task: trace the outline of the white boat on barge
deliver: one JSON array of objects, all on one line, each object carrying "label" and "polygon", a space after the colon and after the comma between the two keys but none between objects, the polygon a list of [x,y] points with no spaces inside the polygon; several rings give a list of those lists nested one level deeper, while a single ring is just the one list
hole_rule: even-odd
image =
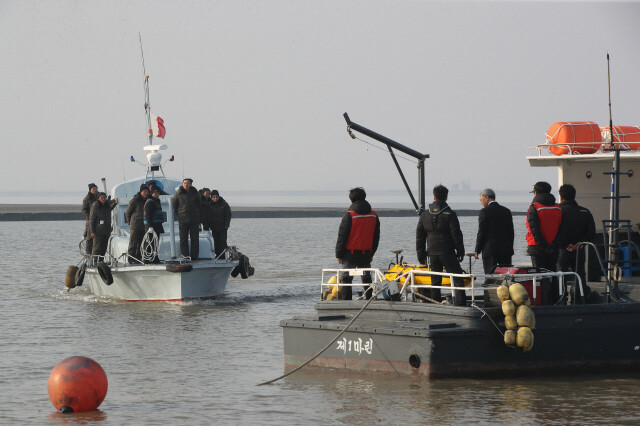
[{"label": "white boat on barge", "polygon": [[[640,167],[640,152],[623,152],[615,150],[601,154],[527,157],[532,166],[558,166],[558,184],[571,183],[576,187],[582,204],[584,194],[596,218],[600,218],[603,244],[598,248],[591,243],[584,245],[592,248],[600,270],[598,282],[588,282],[598,297],[585,302],[582,284],[578,277],[573,285],[574,296],[545,304],[537,302],[538,289],[552,285],[549,277],[556,277],[562,294],[568,292],[563,283],[565,276],[574,273],[550,273],[529,268],[516,267],[514,272],[493,275],[463,274],[470,282],[466,306],[452,306],[439,303],[430,303],[416,296],[416,289],[429,287],[415,282],[419,276],[431,276],[437,273],[418,270],[397,260],[388,271],[371,269],[378,298],[368,300],[331,300],[327,295],[327,289],[338,295],[341,285],[340,274],[362,275],[363,270],[324,270],[320,288],[323,300],[315,304],[315,315],[298,316],[280,321],[283,334],[285,376],[303,367],[404,374],[427,378],[533,374],[548,372],[573,373],[640,370],[640,290],[640,280],[632,274],[639,269],[637,257],[622,255],[638,252],[638,225],[640,221],[640,197],[637,171]],[[533,302],[535,344],[526,350],[505,344],[506,322],[501,302],[497,297],[497,284],[476,285],[477,278],[489,278],[509,285],[524,282],[530,287],[526,289]],[[352,122],[345,113],[349,133],[357,131],[387,145],[392,156],[392,148],[418,159],[420,205],[411,197],[418,212],[424,207],[424,159],[429,157]],[[620,206],[621,191],[634,197]],[[629,220],[619,220],[619,211],[626,213]],[[603,187],[612,190],[611,194],[602,192]],[[441,274],[453,281],[453,274]],[[483,297],[475,297],[478,290]]]}]

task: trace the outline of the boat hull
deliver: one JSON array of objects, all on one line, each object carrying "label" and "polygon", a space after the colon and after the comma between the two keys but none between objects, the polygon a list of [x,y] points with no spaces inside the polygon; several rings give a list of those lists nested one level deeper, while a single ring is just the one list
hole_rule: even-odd
[{"label": "boat hull", "polygon": [[173,272],[167,271],[165,265],[121,266],[112,268],[113,283],[107,286],[101,278],[96,268],[87,268],[86,277],[92,292],[98,296],[118,298],[124,301],[182,301],[194,299],[214,299],[224,294],[225,288],[232,269],[236,266],[237,262],[216,263],[212,262],[200,263],[194,262],[192,271],[186,272]]},{"label": "boat hull", "polygon": [[[505,345],[502,335],[483,313],[472,307],[448,307],[425,304],[377,301],[372,303],[351,327],[334,343],[309,365],[313,367],[330,368],[421,376],[427,378],[538,374],[544,372],[572,372],[611,371],[629,369],[640,370],[640,303],[592,305],[564,307],[549,306],[534,308],[536,316],[535,342],[532,350],[526,353]],[[311,318],[295,318],[281,322],[284,338],[285,370],[291,370],[314,356],[343,329],[362,307],[363,302],[322,302],[316,305],[318,316]],[[502,319],[498,307],[486,310],[497,324]]]}]

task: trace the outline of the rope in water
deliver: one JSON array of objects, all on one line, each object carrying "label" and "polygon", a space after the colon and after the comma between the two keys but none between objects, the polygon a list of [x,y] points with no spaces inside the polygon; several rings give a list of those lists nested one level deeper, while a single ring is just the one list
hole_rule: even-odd
[{"label": "rope in water", "polygon": [[377,296],[379,294],[389,286],[385,284],[379,291],[374,294],[353,318],[336,337],[323,348],[315,355],[311,358],[299,366],[292,370],[274,379],[264,382],[258,384],[257,386],[260,386],[273,383],[290,375],[301,369],[310,363],[314,360],[319,356],[342,336],[355,321],[359,316]]}]

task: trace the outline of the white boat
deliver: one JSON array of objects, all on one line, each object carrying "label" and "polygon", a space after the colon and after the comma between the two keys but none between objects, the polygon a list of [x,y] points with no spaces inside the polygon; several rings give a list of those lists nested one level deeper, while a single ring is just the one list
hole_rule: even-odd
[{"label": "white boat", "polygon": [[[182,181],[165,177],[162,168],[162,156],[159,151],[166,149],[166,145],[148,145],[143,148],[148,151],[146,176],[120,183],[111,190],[111,198],[118,198],[119,202],[112,212],[112,231],[105,257],[94,261],[102,261],[105,265],[94,266],[86,267],[85,277],[93,293],[99,296],[113,297],[125,301],[183,301],[193,299],[214,299],[224,294],[228,279],[234,269],[242,262],[242,277],[248,276],[248,259],[237,251],[234,247],[226,250],[220,258],[215,257],[213,238],[208,231],[201,231],[199,235],[200,254],[197,260],[180,257],[179,249],[178,226],[174,219],[170,200]],[[160,264],[147,264],[129,263],[127,252],[129,241],[130,229],[125,220],[125,214],[129,201],[138,191],[141,184],[147,184],[153,181],[169,194],[160,196],[163,211],[167,216],[167,220],[163,224],[164,234],[159,235],[157,253]],[[109,273],[114,281],[107,285],[110,280]]]},{"label": "white boat", "polygon": [[[193,299],[214,299],[223,295],[230,275],[248,277],[250,269],[249,260],[234,247],[227,248],[217,259],[214,250],[214,241],[209,231],[200,231],[199,236],[199,259],[182,258],[179,253],[178,228],[171,205],[172,196],[182,183],[181,179],[166,178],[163,167],[167,161],[173,161],[173,157],[163,162],[161,151],[168,149],[166,144],[153,144],[153,136],[164,137],[163,121],[150,113],[148,77],[145,72],[143,59],[146,119],[147,117],[149,144],[143,148],[146,152],[145,176],[123,182],[112,188],[110,195],[112,199],[118,198],[118,204],[111,213],[112,229],[105,256],[95,259],[86,258],[72,281],[74,285],[81,285],[85,278],[93,293],[99,296],[113,297],[125,301],[183,301]],[[130,262],[127,253],[130,233],[130,229],[125,220],[125,212],[130,200],[139,190],[141,184],[148,184],[152,181],[166,193],[160,197],[163,212],[166,216],[163,225],[164,233],[158,236],[157,246],[148,244],[155,234],[146,234],[143,243],[143,261],[159,257],[160,264]],[[104,192],[107,186],[103,178]]]}]

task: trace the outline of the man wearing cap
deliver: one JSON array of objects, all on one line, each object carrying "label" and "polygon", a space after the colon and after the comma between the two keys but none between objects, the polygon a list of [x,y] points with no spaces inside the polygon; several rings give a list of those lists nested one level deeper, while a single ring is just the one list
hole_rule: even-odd
[{"label": "man wearing cap", "polygon": [[[191,257],[192,260],[197,260],[199,253],[199,238],[200,216],[200,195],[195,187],[192,186],[193,179],[188,178],[184,178],[181,186],[173,197],[172,206],[179,223],[180,245],[181,253],[183,257]],[[191,244],[189,245],[189,238]]]},{"label": "man wearing cap", "polygon": [[92,251],[93,239],[90,235],[89,224],[90,211],[93,204],[97,201],[98,197],[98,186],[94,183],[88,184],[89,191],[83,200],[82,207],[82,212],[85,216],[85,230],[83,236],[86,242],[86,254],[91,255]]},{"label": "man wearing cap", "polygon": [[125,213],[125,219],[129,225],[130,229],[130,237],[128,250],[129,260],[129,264],[142,263],[140,250],[142,241],[145,233],[144,218],[144,209],[145,203],[149,195],[149,189],[144,183],[140,187],[140,191],[132,197]]},{"label": "man wearing cap", "polygon": [[155,188],[158,188],[159,192],[159,195],[168,195],[168,193],[162,190],[158,184],[155,180],[151,180],[147,182],[147,185],[149,189],[150,193],[151,196]]},{"label": "man wearing cap", "polygon": [[221,255],[227,247],[227,231],[230,226],[231,215],[231,210],[229,204],[219,195],[219,191],[215,189],[211,191],[210,216],[210,225],[214,242],[215,255],[217,257]]},{"label": "man wearing cap", "polygon": [[475,251],[475,256],[476,260],[482,252],[483,267],[485,274],[489,274],[495,265],[511,265],[513,252],[514,234],[512,215],[511,211],[507,208],[498,204],[495,200],[495,193],[492,189],[486,188],[480,194],[480,201],[483,207],[480,211],[478,219],[479,223]]},{"label": "man wearing cap", "polygon": [[[92,256],[105,256],[111,230],[111,212],[116,206],[118,202],[117,198],[113,200],[107,201],[107,197],[105,193],[101,192],[97,195],[97,200],[91,205],[89,220],[89,232],[92,239]],[[94,258],[94,264],[97,259]]]},{"label": "man wearing cap", "polygon": [[[551,186],[548,182],[540,181],[535,184],[533,190],[534,198],[527,212],[527,229],[526,240],[528,245],[527,252],[531,258],[532,266],[552,271],[556,271],[559,250],[566,247],[562,223],[563,219],[562,209],[551,193]],[[558,302],[559,295],[557,287],[554,283],[548,286],[543,286],[543,304],[554,304]]]}]

